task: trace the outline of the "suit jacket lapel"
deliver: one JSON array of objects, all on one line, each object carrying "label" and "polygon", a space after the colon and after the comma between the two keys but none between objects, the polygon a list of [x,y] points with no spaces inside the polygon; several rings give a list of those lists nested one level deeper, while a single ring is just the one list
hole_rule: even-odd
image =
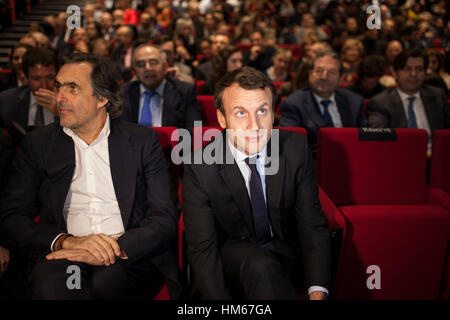
[{"label": "suit jacket lapel", "polygon": [[276,174],[268,175],[265,176],[266,188],[267,205],[269,212],[272,227],[278,236],[282,237],[281,224],[281,212],[280,208],[281,204],[281,199],[284,182],[285,166],[285,158],[279,155],[282,154],[281,150],[278,150],[278,154],[274,155],[272,153],[272,141],[277,141],[273,139],[278,137],[278,145],[280,149],[282,145],[280,141],[281,138],[279,132],[275,135],[274,131],[270,140],[267,146],[267,157],[273,159],[278,156],[279,166],[278,170]]},{"label": "suit jacket lapel", "polygon": [[349,108],[349,103],[346,97],[340,94],[338,90],[336,90],[335,93],[335,99],[338,111],[340,115],[343,127],[350,127],[354,126],[352,122],[352,120]]},{"label": "suit jacket lapel", "polygon": [[391,129],[392,128],[408,128],[408,124],[407,119],[402,101],[401,100],[400,96],[395,88],[393,88],[390,94],[390,98],[392,109]]},{"label": "suit jacket lapel", "polygon": [[419,91],[420,96],[424,107],[427,119],[431,132],[433,132],[438,126],[434,120],[433,115],[433,107],[432,107],[435,100],[432,95],[430,95],[428,91],[422,88]]},{"label": "suit jacket lapel", "polygon": [[305,107],[306,105],[307,113],[311,119],[315,123],[318,128],[323,127],[325,126],[325,122],[315,99],[311,90],[309,90],[309,94],[305,95],[304,102]]},{"label": "suit jacket lapel", "polygon": [[166,79],[164,90],[163,98],[162,115],[162,126],[166,126],[173,125],[173,121],[171,121],[171,117],[174,117],[177,107],[179,103],[178,95],[174,93],[176,92],[173,84],[170,79]]},{"label": "suit jacket lapel", "polygon": [[125,131],[121,130],[120,120],[111,120],[111,131],[108,140],[110,163],[110,168],[115,192],[121,213],[125,230],[127,227],[130,216],[135,195],[137,164],[137,152],[130,142],[130,135]]},{"label": "suit jacket lapel", "polygon": [[75,168],[75,152],[73,139],[64,133],[62,127],[59,127],[56,133],[53,143],[51,144],[49,153],[47,159],[45,171],[49,180],[49,193],[48,191],[49,202],[52,206],[52,212],[56,214],[55,219],[57,226],[66,230],[66,222],[63,216],[64,203],[66,199],[72,180]]},{"label": "suit jacket lapel", "polygon": [[25,130],[28,126],[28,118],[30,99],[30,90],[26,86],[23,91],[22,89],[17,96],[18,102],[17,106],[19,107],[18,114],[18,122]]},{"label": "suit jacket lapel", "polygon": [[132,82],[130,85],[130,99],[129,97],[130,109],[131,112],[130,117],[130,121],[133,122],[138,123],[139,119],[139,115],[140,95],[141,94],[140,89],[140,84],[137,80],[136,82]]},{"label": "suit jacket lapel", "polygon": [[[222,178],[227,186],[235,201],[235,203],[238,207],[241,214],[249,231],[253,234],[255,233],[254,228],[253,219],[253,215],[249,196],[248,195],[248,191],[245,185],[245,181],[242,175],[238,166],[233,157],[232,156],[233,160],[233,164],[228,164],[224,161],[225,163],[221,165],[220,172]],[[224,132],[222,141],[224,145],[222,149],[226,153],[230,154],[232,152],[228,147],[227,140],[228,138]],[[226,159],[225,157],[222,159]]]}]

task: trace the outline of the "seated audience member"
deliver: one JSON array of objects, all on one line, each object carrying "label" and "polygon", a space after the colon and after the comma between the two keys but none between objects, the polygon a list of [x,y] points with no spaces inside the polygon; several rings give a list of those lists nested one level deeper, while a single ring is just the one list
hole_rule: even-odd
[{"label": "seated audience member", "polygon": [[436,74],[442,77],[442,78],[446,84],[448,89],[450,90],[450,75],[445,71],[444,66],[444,54],[434,49],[432,49],[428,51],[429,66],[428,64],[427,74]]},{"label": "seated audience member", "polygon": [[[176,248],[177,210],[175,206],[176,196],[172,189],[166,161],[160,146],[156,132],[118,119],[121,111],[120,90],[114,74],[105,58],[77,52],[61,68],[56,77],[56,81],[59,121],[30,133],[25,140],[15,159],[6,197],[0,204],[0,234],[8,247],[21,248],[30,254],[29,294],[31,299],[116,299],[129,297],[136,293],[136,285],[142,285],[149,296],[156,294],[165,282],[172,297],[176,298],[180,291]],[[68,284],[68,271],[69,266],[77,267],[80,277],[77,291]],[[32,221],[38,213],[41,219],[39,224]]]},{"label": "seated audience member", "polygon": [[387,87],[395,87],[396,84],[394,75],[393,64],[395,57],[403,51],[403,47],[401,42],[396,40],[391,40],[387,45],[385,51],[385,60],[384,75],[380,79],[381,84]]},{"label": "seated audience member", "polygon": [[213,69],[210,77],[210,81],[206,81],[202,88],[202,95],[213,95],[215,90],[215,86],[225,73],[230,72],[243,66],[243,55],[241,51],[238,47],[234,46],[228,46],[223,49],[217,55],[213,57]]},{"label": "seated audience member", "polygon": [[20,38],[19,43],[20,44],[25,44],[31,47],[38,47],[37,42],[34,37],[31,34],[27,34]]},{"label": "seated audience member", "polygon": [[113,22],[113,16],[108,12],[103,12],[101,15],[100,24],[101,28],[101,32],[103,36],[104,39],[108,41],[113,39],[114,37],[115,30]]},{"label": "seated audience member", "polygon": [[18,43],[11,52],[10,59],[10,66],[11,74],[0,74],[0,91],[4,91],[4,90],[22,86],[22,85],[26,85],[26,77],[23,70],[22,63],[22,59],[27,50],[31,49],[31,47],[27,45]]},{"label": "seated audience member", "polygon": [[341,81],[344,83],[352,83],[356,80],[356,76],[358,72],[359,65],[361,60],[364,55],[364,48],[362,43],[358,40],[353,38],[348,38],[344,43],[341,50],[341,56],[343,69],[342,72],[342,77]]},{"label": "seated audience member", "polygon": [[131,73],[132,67],[133,45],[135,40],[137,39],[137,34],[135,26],[131,25],[122,25],[115,31],[115,40],[116,42],[111,55],[111,61],[112,61],[120,65],[122,70],[121,69],[122,76],[126,82],[132,79],[132,75]]},{"label": "seated audience member", "polygon": [[[230,39],[228,35],[222,34],[215,34],[212,38],[211,49],[211,53],[212,57],[216,56],[222,49],[230,44]],[[213,66],[211,58],[210,60],[205,61],[199,65],[196,71],[196,79],[205,81],[209,80],[209,79]]]},{"label": "seated audience member", "polygon": [[104,56],[109,58],[111,53],[111,47],[110,42],[102,38],[97,38],[89,43],[89,52],[93,54],[100,55]]},{"label": "seated audience member", "polygon": [[89,38],[87,29],[82,28],[78,28],[73,31],[72,36],[72,51],[65,55],[69,55],[73,52],[81,52],[86,53],[88,52],[88,48]]},{"label": "seated audience member", "polygon": [[428,62],[428,58],[424,51],[419,49],[414,49],[400,53],[395,59],[393,66],[397,87],[388,89],[373,97],[368,104],[368,120],[370,127],[377,128],[419,128],[424,129],[428,132],[430,139],[429,150],[431,146],[431,136],[433,131],[439,129],[446,129],[450,128],[450,111],[448,106],[446,93],[442,89],[430,86],[423,85]]},{"label": "seated audience member", "polygon": [[87,26],[87,30],[88,40],[89,42],[98,38],[102,38],[102,36],[100,24],[99,24],[96,22],[89,22]]},{"label": "seated audience member", "polygon": [[311,62],[318,53],[324,51],[333,51],[333,50],[329,43],[328,43],[324,41],[317,41],[313,39],[312,39],[310,43],[304,43],[303,45],[304,55],[299,59],[295,61],[292,67],[293,70],[298,70],[300,69],[300,65],[306,63],[304,64],[310,65]]},{"label": "seated audience member", "polygon": [[251,44],[250,50],[244,53],[244,65],[252,67],[263,72],[272,66],[273,62],[272,58],[276,50],[274,47],[268,46],[266,44],[265,35],[262,29],[256,29],[252,31],[250,36]]},{"label": "seated audience member", "polygon": [[295,77],[289,82],[284,84],[278,89],[275,100],[275,107],[280,103],[282,98],[288,96],[294,92],[309,86],[309,78],[310,64],[304,61],[299,67],[295,73]]},{"label": "seated audience member", "polygon": [[[186,234],[188,258],[192,267],[194,284],[204,298],[209,300],[234,299],[258,300],[299,299],[299,293],[307,290],[310,299],[326,299],[330,285],[330,236],[326,218],[320,207],[312,157],[306,137],[287,131],[272,131],[275,87],[265,74],[253,68],[245,67],[226,74],[216,86],[215,103],[220,126],[225,129],[215,140],[217,163],[186,164],[184,168],[183,191],[184,223]],[[267,162],[280,164],[277,170],[269,171]]]},{"label": "seated audience member", "polygon": [[175,41],[165,38],[161,44],[160,48],[166,55],[167,68],[166,69],[166,77],[170,77],[185,82],[194,83],[192,75],[192,71],[191,67],[179,60],[179,53],[176,46]]},{"label": "seated audience member", "polygon": [[269,78],[273,81],[277,81],[282,82],[291,80],[291,76],[289,72],[289,69],[292,56],[292,50],[280,48],[276,50],[273,56],[273,65],[265,71]]},{"label": "seated audience member", "polygon": [[32,48],[26,52],[23,58],[23,70],[28,83],[22,86],[4,91],[0,93],[0,127],[6,128],[8,132],[14,139],[15,144],[18,145],[22,139],[25,133],[35,127],[40,127],[52,123],[57,115],[56,95],[54,91],[54,82],[57,70],[57,60],[53,52],[46,48]]},{"label": "seated audience member", "polygon": [[320,40],[325,40],[329,37],[324,30],[316,25],[316,21],[312,13],[308,12],[304,12],[301,18],[300,26],[295,28],[294,35],[295,43],[299,44],[303,43],[305,37],[309,34],[313,34]]},{"label": "seated audience member", "polygon": [[139,38],[146,40],[144,41],[151,40],[155,40],[160,34],[159,30],[153,26],[156,24],[156,19],[150,15],[151,14],[147,12],[143,12],[140,17],[140,24],[137,28]]},{"label": "seated audience member", "polygon": [[367,121],[363,113],[363,97],[345,89],[339,88],[339,82],[341,74],[341,62],[340,57],[335,53],[326,51],[317,54],[312,63],[309,73],[309,88],[305,88],[295,92],[286,98],[281,104],[282,117],[280,121],[280,125],[290,127],[294,126],[301,127],[305,127],[308,133],[308,138],[311,146],[315,151],[318,130],[322,127],[361,127],[366,126]]},{"label": "seated audience member", "polygon": [[144,126],[152,126],[156,127],[165,126],[171,126],[190,129],[194,127],[194,121],[202,121],[199,105],[196,98],[196,90],[195,85],[170,78],[165,78],[167,66],[166,56],[164,52],[151,45],[144,44],[137,47],[134,52],[133,59],[133,66],[138,80],[125,84],[123,89],[124,95],[124,110],[122,118],[128,121],[138,123]]},{"label": "seated audience member", "polygon": [[383,73],[384,61],[382,57],[378,55],[370,55],[365,57],[362,61],[359,66],[358,76],[356,82],[346,87],[345,88],[354,92],[366,98],[371,98],[375,95],[387,88],[380,84],[379,80]]}]

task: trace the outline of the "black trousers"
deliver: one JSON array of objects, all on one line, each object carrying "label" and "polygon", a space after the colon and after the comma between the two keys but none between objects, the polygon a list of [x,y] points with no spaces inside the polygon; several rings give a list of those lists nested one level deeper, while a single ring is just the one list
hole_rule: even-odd
[{"label": "black trousers", "polygon": [[298,300],[300,296],[298,292],[302,286],[303,272],[300,260],[295,260],[274,251],[263,248],[246,240],[233,240],[225,243],[221,251],[222,257],[222,262],[226,280],[230,287],[233,298],[255,300]]},{"label": "black trousers", "polygon": [[[129,263],[128,260],[117,260],[114,265],[97,267],[81,263],[69,261],[64,259],[47,261],[45,258],[39,260],[32,270],[29,280],[29,295],[30,299],[67,300],[108,299],[135,299],[142,298],[150,299],[154,297],[164,284],[164,278],[162,274],[153,264],[149,258],[145,258],[135,263]],[[78,283],[76,277],[80,276]]]}]

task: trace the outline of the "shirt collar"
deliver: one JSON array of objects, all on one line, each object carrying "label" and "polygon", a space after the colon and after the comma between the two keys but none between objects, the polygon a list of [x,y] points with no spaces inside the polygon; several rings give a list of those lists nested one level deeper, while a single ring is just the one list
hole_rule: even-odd
[{"label": "shirt collar", "polygon": [[[167,80],[163,79],[162,83],[159,85],[155,91],[155,92],[159,94],[160,97],[163,97],[164,89],[165,87],[166,81]],[[140,88],[141,98],[145,91],[149,91],[142,85],[144,84],[140,83]]]},{"label": "shirt collar", "polygon": [[320,102],[323,100],[331,100],[334,105],[335,103],[335,95],[333,91],[333,94],[328,98],[323,98],[317,95],[316,93],[312,92],[318,104],[321,105]]},{"label": "shirt collar", "polygon": [[256,156],[258,157],[258,161],[265,160],[266,155],[267,151],[267,143],[264,147],[259,153],[252,155],[248,155],[236,148],[234,145],[227,136],[227,142],[233,156],[235,160],[238,164],[245,161],[246,158],[252,158]]},{"label": "shirt collar", "polygon": [[420,97],[419,92],[418,90],[415,94],[411,95],[409,95],[405,93],[402,91],[397,87],[396,89],[402,101],[408,101],[406,100],[410,97],[416,97],[416,100]]},{"label": "shirt collar", "polygon": [[[110,132],[110,120],[109,113],[107,113],[107,117],[104,125],[103,128],[98,136],[90,145],[94,145],[99,142],[102,138],[107,137],[109,136]],[[73,139],[76,139],[84,142],[73,130],[67,127],[63,127],[63,131],[69,136]]]}]

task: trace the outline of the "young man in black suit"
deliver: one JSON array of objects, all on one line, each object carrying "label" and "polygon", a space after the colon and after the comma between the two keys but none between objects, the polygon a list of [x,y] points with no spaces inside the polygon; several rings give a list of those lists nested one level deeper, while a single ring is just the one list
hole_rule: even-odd
[{"label": "young man in black suit", "polygon": [[[117,119],[122,110],[116,73],[111,71],[109,62],[98,56],[78,52],[61,68],[56,77],[57,103],[60,121],[36,130],[26,136],[13,165],[7,195],[0,205],[0,239],[7,247],[28,249],[34,264],[30,275],[30,294],[33,299],[112,299],[123,298],[135,293],[135,285],[141,283],[149,295],[157,293],[165,280],[172,298],[177,297],[180,292],[178,277],[176,240],[178,215],[175,205],[176,196],[171,187],[167,164],[156,134],[153,130]],[[79,280],[70,282],[68,277],[78,269]],[[32,221],[40,214],[40,224]]]},{"label": "young man in black suit", "polygon": [[27,84],[22,86],[4,91],[0,93],[0,127],[4,127],[14,139],[16,145],[19,144],[24,134],[32,128],[46,125],[53,122],[57,114],[56,105],[56,95],[54,91],[54,81],[58,68],[56,56],[49,50],[45,48],[32,48],[25,53],[23,57],[23,70],[27,79]]},{"label": "young man in black suit", "polygon": [[[192,159],[188,156],[185,161],[194,160],[192,164],[186,163],[183,182],[183,208],[189,261],[192,266],[195,285],[205,299],[228,299],[233,298],[260,299],[299,299],[298,289],[304,279],[310,299],[326,299],[330,286],[330,236],[325,215],[321,209],[315,177],[313,161],[306,137],[291,132],[272,130],[275,89],[271,81],[265,74],[250,67],[245,67],[226,74],[216,87],[215,102],[219,124],[226,129],[212,144],[197,150]],[[198,163],[211,147],[215,148],[213,159],[204,159]]]},{"label": "young man in black suit", "polygon": [[368,119],[370,127],[379,128],[416,128],[425,129],[428,133],[430,138],[429,151],[431,151],[431,136],[434,130],[450,128],[450,111],[447,101],[446,93],[442,89],[435,87],[423,84],[428,63],[428,58],[425,52],[420,49],[414,49],[400,53],[395,59],[393,65],[397,86],[396,88],[389,88],[375,96],[368,102]]},{"label": "young man in black suit", "polygon": [[194,127],[194,121],[202,121],[200,109],[196,96],[196,90],[193,84],[166,77],[166,72],[167,66],[165,54],[157,48],[151,45],[143,44],[136,48],[133,55],[133,67],[136,72],[137,80],[126,84],[123,89],[124,95],[124,111],[122,118],[128,121],[138,123],[145,126],[173,126],[179,128],[190,129]]}]

